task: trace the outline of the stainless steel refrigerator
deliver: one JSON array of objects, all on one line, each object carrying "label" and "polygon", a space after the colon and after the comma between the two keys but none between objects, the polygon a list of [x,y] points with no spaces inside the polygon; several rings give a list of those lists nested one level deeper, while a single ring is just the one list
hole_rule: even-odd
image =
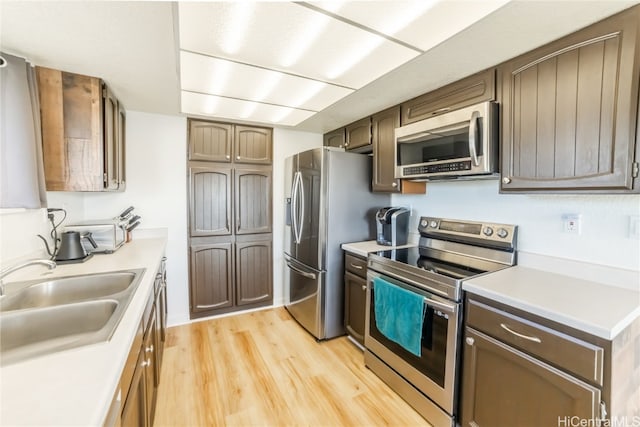
[{"label": "stainless steel refrigerator", "polygon": [[390,195],[371,192],[371,157],[325,147],[303,152],[288,158],[285,163],[285,233],[284,244],[285,272],[285,306],[294,318],[306,329],[319,340],[332,338],[344,334],[344,277],[342,243],[375,239],[375,210],[389,205]]}]

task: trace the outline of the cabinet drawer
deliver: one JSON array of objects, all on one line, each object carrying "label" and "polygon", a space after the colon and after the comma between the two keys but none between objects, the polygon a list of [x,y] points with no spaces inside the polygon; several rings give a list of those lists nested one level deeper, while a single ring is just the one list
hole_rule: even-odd
[{"label": "cabinet drawer", "polygon": [[502,311],[469,298],[467,308],[467,325],[479,330],[504,342],[576,375],[592,383],[599,385],[603,385],[603,364],[604,352],[602,348],[544,326]]},{"label": "cabinet drawer", "polygon": [[352,255],[348,253],[345,253],[345,270],[351,272],[359,277],[366,278],[367,266],[367,262],[364,258]]}]

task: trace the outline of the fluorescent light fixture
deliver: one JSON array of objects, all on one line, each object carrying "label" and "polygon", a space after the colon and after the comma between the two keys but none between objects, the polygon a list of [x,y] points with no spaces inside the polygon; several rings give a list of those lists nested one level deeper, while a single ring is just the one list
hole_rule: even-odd
[{"label": "fluorescent light fixture", "polygon": [[327,78],[331,80],[337,79],[342,76],[369,55],[382,44],[384,40],[382,37],[371,34],[365,44],[358,46],[358,48],[349,52],[342,52],[343,60],[332,67],[326,74]]},{"label": "fluorescent light fixture", "polygon": [[238,53],[242,47],[245,36],[251,24],[251,16],[254,9],[253,2],[247,1],[237,1],[230,4],[232,8],[230,18],[228,24],[227,31],[224,32],[224,38],[220,43],[223,51],[228,54],[231,55]]},{"label": "fluorescent light fixture", "polygon": [[326,28],[330,20],[328,16],[321,14],[316,14],[311,20],[301,27],[302,31],[293,38],[292,43],[284,54],[280,64],[284,67],[288,68],[296,64],[301,57],[306,53],[316,40]]}]

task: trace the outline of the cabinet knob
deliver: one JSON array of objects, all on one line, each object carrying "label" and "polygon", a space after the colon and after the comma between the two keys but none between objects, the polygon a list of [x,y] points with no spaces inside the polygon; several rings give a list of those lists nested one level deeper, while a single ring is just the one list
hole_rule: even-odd
[{"label": "cabinet knob", "polygon": [[145,367],[150,365],[151,363],[150,359],[146,359],[148,360],[142,362],[141,365],[141,367]]},{"label": "cabinet knob", "polygon": [[145,350],[145,352],[153,352],[154,348],[152,344],[150,347],[146,347]]},{"label": "cabinet knob", "polygon": [[241,156],[236,156],[236,160],[240,160],[241,158]]},{"label": "cabinet knob", "polygon": [[397,187],[399,185],[395,182],[394,182],[390,185],[393,187]]},{"label": "cabinet knob", "polygon": [[470,345],[470,346],[474,345],[475,341],[473,338],[469,337],[468,336],[465,340],[466,344]]},{"label": "cabinet knob", "polygon": [[502,180],[503,184],[507,184],[511,183],[511,178],[508,177],[504,177]]},{"label": "cabinet knob", "polygon": [[362,290],[365,291],[367,290],[367,286],[366,285],[362,285]]},{"label": "cabinet knob", "polygon": [[229,159],[232,157],[229,155],[224,156],[227,158],[225,159]]}]

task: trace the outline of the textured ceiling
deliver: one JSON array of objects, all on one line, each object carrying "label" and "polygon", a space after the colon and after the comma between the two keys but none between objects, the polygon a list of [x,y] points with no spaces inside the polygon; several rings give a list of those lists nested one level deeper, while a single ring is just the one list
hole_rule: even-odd
[{"label": "textured ceiling", "polygon": [[[35,64],[101,77],[109,84],[128,110],[174,115],[180,114],[180,85],[178,41],[178,5],[170,2],[117,2],[0,1],[0,49],[25,57]],[[491,66],[611,15],[639,2],[614,0],[600,1],[565,0],[561,1],[512,1],[466,29],[433,46],[427,37],[416,37],[420,30],[410,27],[395,35],[426,51],[404,65],[390,71],[297,125],[295,129],[325,132]],[[352,21],[358,15],[365,25],[378,31],[380,10],[372,7],[370,17],[354,10],[360,2],[348,3],[341,13]],[[254,50],[269,49],[271,40],[265,39]],[[446,25],[440,19],[432,25]]]}]

